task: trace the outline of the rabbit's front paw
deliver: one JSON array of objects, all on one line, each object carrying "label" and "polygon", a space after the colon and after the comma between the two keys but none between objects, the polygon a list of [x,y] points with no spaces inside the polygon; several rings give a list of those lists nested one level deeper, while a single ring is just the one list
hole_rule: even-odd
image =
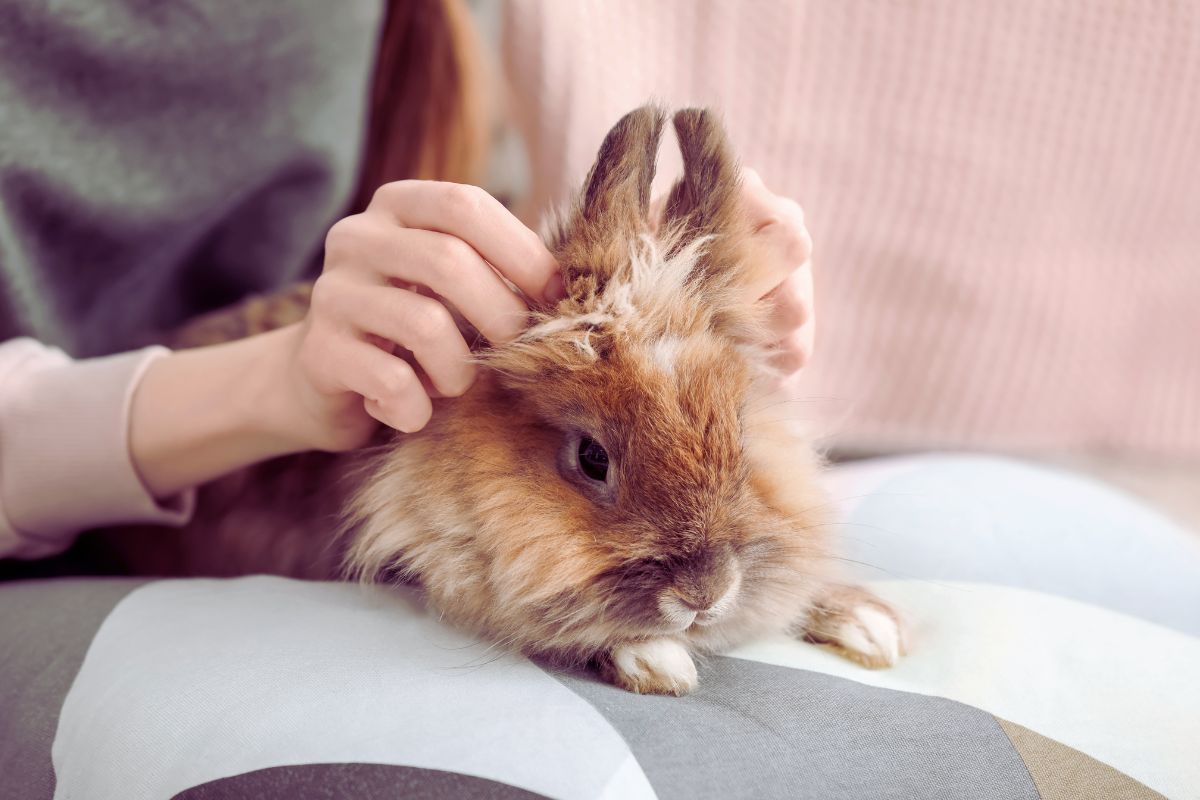
[{"label": "rabbit's front paw", "polygon": [[603,672],[606,679],[618,686],[629,691],[642,694],[665,694],[681,696],[693,690],[697,684],[697,670],[687,649],[675,639],[659,638],[626,643],[616,646],[603,661]]},{"label": "rabbit's front paw", "polygon": [[906,653],[904,625],[896,612],[886,603],[863,588],[854,586],[833,586],[820,596],[802,627],[801,634],[808,641],[828,646],[843,656],[871,669],[891,667]]}]

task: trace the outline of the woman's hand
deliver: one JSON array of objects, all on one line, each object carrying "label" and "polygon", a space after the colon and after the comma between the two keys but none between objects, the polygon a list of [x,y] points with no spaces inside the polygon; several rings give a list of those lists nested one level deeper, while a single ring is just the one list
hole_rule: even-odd
[{"label": "woman's hand", "polygon": [[[815,324],[811,259],[812,241],[804,222],[804,212],[795,200],[772,193],[755,170],[742,169],[741,199],[752,229],[751,245],[761,262],[756,281],[747,286],[748,300],[770,303],[769,332],[774,337],[772,363],[779,371],[779,386],[785,384],[807,364],[813,352]],[[665,210],[667,197],[663,196],[652,202],[650,213],[652,227],[656,228]]]},{"label": "woman's hand", "polygon": [[524,301],[503,282],[501,275],[537,302],[561,298],[562,286],[555,261],[540,239],[486,192],[473,186],[427,181],[401,181],[381,187],[364,213],[345,218],[333,226],[327,237],[324,271],[314,286],[310,313],[295,332],[290,384],[312,434],[310,447],[344,451],[366,443],[378,421],[406,433],[422,429],[431,417],[431,397],[462,395],[476,377],[469,349],[444,299],[491,342],[509,341],[525,327],[528,309]]},{"label": "woman's hand", "polygon": [[772,362],[781,372],[781,384],[795,376],[807,364],[813,353],[815,324],[812,265],[812,240],[805,226],[803,209],[794,200],[774,194],[764,184],[758,173],[750,169],[743,169],[742,200],[753,230],[752,243],[758,250],[758,255],[768,261],[763,274],[767,277],[767,285],[753,287],[754,299],[771,303],[770,330],[775,340]]},{"label": "woman's hand", "polygon": [[311,309],[303,322],[237,341],[175,352],[150,363],[134,393],[130,411],[129,448],[134,467],[154,497],[164,498],[250,464],[301,450],[349,450],[367,443],[380,422],[409,433],[423,427],[431,416],[431,396],[460,395],[475,379],[468,346],[443,300],[449,303],[492,342],[505,342],[524,328],[528,307],[499,275],[539,302],[557,300],[563,292],[555,261],[539,239],[482,189],[446,183],[403,181],[381,187],[366,211],[338,222],[327,236],[325,269],[314,286]]}]

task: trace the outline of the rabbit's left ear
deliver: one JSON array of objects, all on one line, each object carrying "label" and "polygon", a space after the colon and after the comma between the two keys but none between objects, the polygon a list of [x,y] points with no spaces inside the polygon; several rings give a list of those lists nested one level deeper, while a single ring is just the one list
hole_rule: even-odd
[{"label": "rabbit's left ear", "polygon": [[583,224],[598,228],[597,233],[626,235],[646,230],[651,190],[666,112],[657,106],[645,105],[625,115],[607,134],[588,177],[582,201],[581,215]]},{"label": "rabbit's left ear", "polygon": [[563,268],[563,275],[568,294],[577,298],[601,291],[613,273],[628,261],[628,243],[649,231],[648,217],[651,189],[666,112],[654,105],[645,105],[630,112],[618,121],[605,137],[578,202],[564,225],[556,234],[551,247]]}]

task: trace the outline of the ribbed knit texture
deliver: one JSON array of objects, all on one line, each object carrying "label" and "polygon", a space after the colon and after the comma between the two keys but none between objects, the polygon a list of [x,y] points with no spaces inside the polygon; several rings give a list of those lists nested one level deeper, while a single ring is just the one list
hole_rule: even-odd
[{"label": "ribbed knit texture", "polygon": [[0,341],[26,335],[80,358],[132,349],[197,315],[310,277],[327,230],[347,206],[357,172],[382,1],[232,3],[222,0],[156,3],[143,0],[0,0]]},{"label": "ribbed knit texture", "polygon": [[[794,404],[797,416],[819,417],[845,448],[964,446],[1031,452],[1055,449],[1108,450],[1154,457],[1200,458],[1200,9],[1188,3],[1058,0],[940,3],[728,2],[612,0],[582,4],[542,0],[511,0],[506,11],[505,55],[519,115],[526,125],[533,177],[532,208],[543,208],[578,186],[607,128],[624,112],[652,97],[671,105],[702,104],[721,108],[745,163],[758,169],[770,187],[803,203],[816,245],[819,341],[803,392],[817,402]],[[679,159],[667,143],[662,169],[672,173]]]}]

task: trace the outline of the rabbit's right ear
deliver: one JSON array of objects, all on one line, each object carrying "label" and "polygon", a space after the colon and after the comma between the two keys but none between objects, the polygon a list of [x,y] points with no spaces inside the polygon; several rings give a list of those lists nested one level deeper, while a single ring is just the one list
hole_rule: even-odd
[{"label": "rabbit's right ear", "polygon": [[707,109],[689,108],[676,112],[673,120],[684,165],[684,174],[674,185],[668,197],[664,218],[664,227],[673,232],[673,247],[680,248],[702,237],[708,241],[698,265],[694,279],[701,285],[724,285],[737,280],[742,269],[742,238],[746,231],[740,203],[740,169],[719,116]]},{"label": "rabbit's right ear", "polygon": [[583,193],[565,225],[557,234],[552,247],[563,269],[564,282],[569,295],[577,298],[601,290],[609,278],[628,258],[628,243],[649,230],[648,218],[651,186],[654,177],[658,151],[666,115],[662,108],[653,105],[645,105],[630,112],[618,121],[606,136],[586,181]]}]

